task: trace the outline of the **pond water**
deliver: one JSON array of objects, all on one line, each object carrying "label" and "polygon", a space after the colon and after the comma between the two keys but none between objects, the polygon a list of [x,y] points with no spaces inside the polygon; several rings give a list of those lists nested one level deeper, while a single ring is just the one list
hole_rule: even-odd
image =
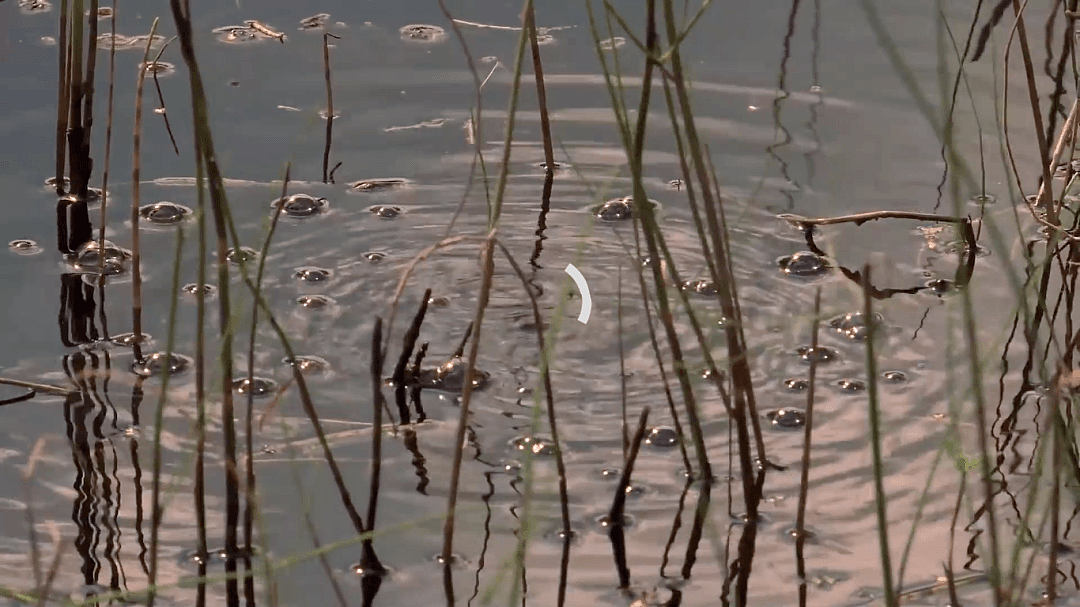
[{"label": "pond water", "polygon": [[[970,400],[958,300],[946,285],[956,277],[956,234],[929,223],[892,220],[819,229],[817,243],[829,256],[828,266],[816,272],[811,258],[780,261],[808,248],[800,231],[775,217],[782,212],[817,217],[880,210],[953,213],[939,141],[880,46],[858,0],[796,0],[789,2],[720,3],[710,8],[684,44],[698,127],[707,139],[725,198],[745,331],[769,459],[788,468],[767,474],[749,604],[795,603],[799,585],[790,530],[795,523],[808,357],[819,356],[807,524],[815,536],[806,549],[810,605],[855,605],[879,600],[882,585],[870,461],[861,290],[839,270],[873,263],[875,288],[905,291],[876,302],[882,335],[877,342],[891,544],[895,565],[949,424],[950,396]],[[466,61],[436,3],[323,1],[319,4],[223,2],[194,8],[196,39],[218,153],[242,243],[257,251],[269,224],[286,162],[291,162],[291,216],[281,217],[266,263],[264,293],[299,355],[318,357],[326,369],[309,371],[310,387],[336,458],[357,504],[366,503],[371,466],[370,342],[376,315],[387,317],[401,273],[420,251],[444,237],[460,202],[466,202],[450,234],[483,236],[488,221],[482,183],[470,181],[469,115],[477,100]],[[724,592],[725,552],[740,536],[738,481],[731,514],[726,503],[730,426],[720,397],[701,389],[700,416],[719,481],[696,563],[686,563],[687,536],[698,489],[687,483],[645,322],[630,221],[595,219],[595,205],[630,194],[631,182],[582,2],[548,3],[536,15],[551,40],[541,47],[557,162],[550,211],[538,226],[544,160],[533,77],[525,76],[499,236],[528,274],[548,321],[555,312],[572,262],[588,281],[593,307],[587,324],[576,321],[582,299],[574,292],[562,314],[552,377],[575,532],[566,589],[570,604],[715,604]],[[56,320],[83,290],[55,250],[55,195],[43,185],[53,167],[57,11],[0,3],[0,77],[6,85],[0,128],[0,186],[6,197],[0,242],[30,239],[38,244],[0,256],[4,288],[0,309],[9,346],[0,355],[0,377],[64,386],[83,376],[88,395],[75,400],[44,394],[0,409],[0,586],[27,592],[34,578],[26,515],[29,502],[44,569],[66,542],[53,590],[55,600],[114,589],[139,590],[147,583],[153,420],[161,380],[138,378],[131,349],[78,346],[80,329]],[[562,549],[554,457],[530,432],[540,375],[531,307],[512,268],[500,257],[481,335],[478,366],[491,375],[473,398],[462,477],[452,582],[458,605],[507,596],[525,483],[517,473],[526,449],[537,452],[525,580],[528,604],[555,605]],[[309,515],[323,545],[355,536],[295,389],[291,387],[285,352],[264,322],[253,355],[257,384],[255,446],[261,538],[272,559],[302,557],[274,577],[281,605],[336,603],[304,518]],[[422,395],[425,422],[384,437],[375,550],[390,571],[373,604],[418,605],[448,602],[438,561],[459,410],[456,393],[427,390]],[[1028,217],[1016,223],[993,120],[1005,33],[999,30],[986,57],[969,68],[973,105],[961,87],[953,136],[968,166],[979,170],[979,118],[986,148],[987,192],[1001,201],[984,212],[1004,235],[978,259],[971,280],[982,356],[998,362],[984,382],[1001,426],[1009,408],[1043,398],[1020,375],[1027,351],[1004,350],[1017,304],[1005,272],[1022,266],[1017,247],[1037,234]],[[175,202],[145,213],[166,221],[142,224],[143,325],[151,352],[165,350],[176,233],[185,232],[179,284],[196,283],[195,224],[184,212],[197,207],[187,73],[176,42],[170,43],[158,74],[166,112],[147,81],[141,160],[141,203]],[[171,378],[163,429],[165,508],[158,574],[165,604],[190,603],[194,590],[174,587],[195,574],[195,510],[192,504],[194,377],[189,369]],[[434,296],[420,335],[435,363],[448,359],[474,316],[480,284],[475,238],[420,262],[403,292],[390,346],[391,366],[425,287]],[[518,32],[501,27],[520,23],[516,2],[452,3],[484,85],[481,147],[492,171],[498,170]],[[672,253],[687,280],[706,276],[691,217],[665,109],[655,104],[644,155],[647,195],[655,200]],[[108,238],[129,248],[134,87],[142,51],[134,46],[116,51],[115,121],[108,193]],[[654,433],[638,459],[627,509],[626,551],[633,592],[621,592],[604,525],[623,460],[620,349],[624,352],[625,406],[631,420],[648,404]],[[929,585],[942,574],[960,475],[947,457],[933,481],[904,579],[907,586]],[[882,3],[877,9],[914,76],[939,112],[937,10],[931,3]],[[221,547],[225,527],[220,408],[212,402],[207,457],[210,546]],[[1036,179],[1037,154],[1019,62],[1010,71],[1013,147],[1028,188]],[[95,338],[131,331],[131,279],[122,275],[110,281],[90,316]],[[987,566],[973,547],[983,530],[976,498],[961,510],[952,555],[956,572],[977,579]],[[335,184],[321,183],[326,109],[321,29],[304,29],[302,18],[328,13],[335,118],[329,160]],[[333,576],[351,598],[361,594],[358,543],[326,554]],[[1022,477],[1034,448],[1030,436],[998,433],[999,464]],[[95,187],[103,168],[107,52],[100,52],[94,139]],[[627,103],[636,105],[644,59],[629,41],[609,51],[627,75]],[[180,294],[175,351],[194,353],[195,297]],[[120,4],[116,34],[146,35],[155,13]],[[256,19],[287,37],[249,40],[221,28]],[[719,309],[707,294],[693,297],[723,355]],[[823,307],[822,352],[810,352],[814,292],[820,287]],[[958,37],[969,28],[972,7],[950,2],[946,19]],[[997,501],[1011,516],[998,532],[1013,538],[1021,531],[1007,492]],[[235,307],[238,343],[246,343],[251,299]],[[1009,418],[1010,431],[1040,429],[1030,408]],[[449,34],[429,40],[403,26],[437,24]],[[960,420],[964,446],[973,448],[977,429],[970,414]],[[621,3],[628,23],[642,24],[641,3]],[[988,601],[985,583],[963,586],[962,595]],[[41,440],[32,478],[22,481],[29,454]],[[172,37],[172,19],[163,5],[158,33]],[[948,602],[939,590],[914,599],[931,605]],[[167,114],[181,154],[174,153],[162,116]],[[224,584],[214,584],[210,601],[223,600]],[[957,212],[979,216],[985,209],[964,205]],[[1077,593],[1074,575],[1060,592]]]}]

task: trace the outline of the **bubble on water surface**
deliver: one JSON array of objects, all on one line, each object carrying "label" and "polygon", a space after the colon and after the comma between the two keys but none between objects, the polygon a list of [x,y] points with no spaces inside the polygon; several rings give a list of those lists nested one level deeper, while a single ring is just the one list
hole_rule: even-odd
[{"label": "bubble on water surface", "polygon": [[230,262],[236,264],[243,262],[249,262],[254,260],[258,257],[258,253],[253,249],[249,247],[241,247],[239,248],[232,248],[227,252],[226,259]]},{"label": "bubble on water surface", "polygon": [[[179,559],[180,564],[185,565],[221,565],[225,564],[229,557],[229,552],[224,548],[209,549],[206,553],[202,553],[197,549],[187,550],[180,554]],[[238,548],[234,558],[239,559],[256,555],[258,551],[253,547],[250,553],[243,548]]]},{"label": "bubble on water surface", "polygon": [[412,184],[410,180],[402,178],[376,178],[349,183],[350,191],[362,193],[376,193],[399,188],[403,188]]},{"label": "bubble on water surface", "polygon": [[167,201],[161,201],[140,207],[139,212],[140,217],[152,223],[163,225],[167,225],[179,223],[191,215],[192,210],[188,207]]},{"label": "bubble on water surface", "polygon": [[276,209],[280,206],[282,214],[296,218],[304,218],[319,214],[324,211],[327,205],[326,199],[314,197],[307,194],[299,193],[282,198],[277,199],[271,203],[272,208]]},{"label": "bubble on water surface", "polygon": [[9,242],[9,249],[21,255],[31,255],[39,253],[43,250],[35,241],[27,239],[17,239]]},{"label": "bubble on water surface", "polygon": [[81,246],[75,256],[75,264],[78,269],[95,272],[103,261],[105,266],[109,266],[113,269],[118,268],[122,270],[124,264],[131,256],[130,252],[106,240],[102,250],[98,240],[92,240]]},{"label": "bubble on water surface", "polygon": [[160,376],[163,372],[172,375],[183,373],[191,364],[192,360],[188,357],[175,353],[169,354],[165,352],[156,352],[147,357],[143,360],[132,363],[132,371],[136,374],[143,377],[151,377]]},{"label": "bubble on water surface", "polygon": [[783,530],[781,535],[786,540],[793,542],[799,541],[800,536],[806,543],[816,543],[817,536],[815,532],[810,529],[804,528],[800,534],[800,532],[797,527],[790,527]]},{"label": "bubble on water surface", "polygon": [[46,0],[19,0],[18,4],[20,11],[24,14],[39,14],[48,12],[52,10],[52,3]]},{"label": "bubble on water surface", "polygon": [[[609,531],[613,526],[614,520],[610,517],[610,513],[605,513],[595,518],[594,523],[604,532]],[[631,515],[624,513],[621,518],[621,527],[625,529],[631,528],[635,525],[636,521]]]},{"label": "bubble on water surface", "polygon": [[[553,173],[558,173],[567,170],[572,166],[570,164],[557,161],[554,161],[553,166]],[[546,171],[548,167],[546,161],[542,161],[535,164],[536,167]]]},{"label": "bubble on water surface", "polygon": [[370,263],[374,264],[380,262],[386,258],[386,253],[378,251],[370,251],[363,254],[362,253],[362,257]]},{"label": "bubble on water surface", "polygon": [[947,279],[937,279],[926,282],[926,285],[929,289],[931,293],[940,297],[952,293],[955,289],[955,284],[951,281]]},{"label": "bubble on water surface", "polygon": [[685,186],[683,179],[674,179],[667,182],[667,187],[674,190],[681,191]]},{"label": "bubble on water surface", "polygon": [[[129,332],[113,335],[110,339],[114,344],[122,346],[131,347],[135,345],[136,337],[134,333]],[[138,341],[143,344],[147,343],[152,339],[150,335],[146,333],[143,333]]]},{"label": "bubble on water surface", "polygon": [[97,16],[99,20],[112,18],[114,14],[112,7],[99,7],[97,12]]},{"label": "bubble on water surface", "polygon": [[784,380],[783,385],[788,391],[795,392],[802,392],[808,390],[810,386],[810,384],[808,380],[800,378],[791,378]]},{"label": "bubble on water surface", "polygon": [[[184,293],[193,296],[197,295],[199,291],[199,285],[196,283],[189,283],[184,285],[181,289]],[[202,290],[204,297],[210,297],[216,294],[216,286],[209,284],[202,285]]]},{"label": "bubble on water surface", "polygon": [[836,386],[841,390],[845,392],[853,393],[864,392],[867,388],[866,383],[860,380],[848,379],[841,379],[836,382]]},{"label": "bubble on water surface", "polygon": [[616,49],[625,45],[626,41],[624,37],[615,37],[607,39],[599,41],[599,47],[603,50],[611,50]]},{"label": "bubble on water surface", "polygon": [[[629,220],[633,218],[634,208],[633,196],[627,196],[609,200],[599,205],[592,207],[591,210],[596,217],[604,221],[612,222]],[[659,208],[660,204],[656,200],[648,199],[654,210]]]},{"label": "bubble on water surface", "polygon": [[299,22],[299,30],[314,30],[324,28],[327,24],[331,15],[327,13],[320,13],[301,19]]},{"label": "bubble on water surface", "polygon": [[355,575],[362,577],[391,577],[393,570],[380,564],[376,566],[369,564],[366,565],[362,562],[358,562],[349,566],[349,571]]},{"label": "bubble on water surface", "polygon": [[311,284],[315,284],[324,283],[330,280],[332,274],[329,269],[311,266],[296,268],[294,272],[293,277],[301,281]]},{"label": "bubble on water surface", "polygon": [[404,211],[399,207],[388,205],[375,205],[368,208],[369,212],[383,219],[393,219],[399,217]]},{"label": "bubble on water surface", "polygon": [[702,279],[696,280],[685,280],[680,286],[680,290],[693,293],[700,296],[709,297],[715,297],[717,294],[716,284],[711,281]]},{"label": "bubble on water surface", "polygon": [[907,381],[907,377],[905,373],[901,371],[897,371],[886,371],[882,373],[882,378],[886,381],[892,383],[901,383]]},{"label": "bubble on water surface", "polygon": [[996,196],[989,194],[981,194],[973,197],[969,200],[969,204],[980,206],[991,205],[997,202]]},{"label": "bubble on water surface", "polygon": [[788,256],[779,258],[777,262],[783,272],[788,275],[800,277],[816,277],[824,275],[828,271],[830,267],[824,258],[814,253],[807,251],[801,251]]},{"label": "bubble on water surface", "polygon": [[444,296],[438,296],[432,295],[428,300],[429,307],[440,308],[444,308],[450,305],[450,299]]},{"label": "bubble on water surface", "polygon": [[239,394],[244,395],[251,394],[255,397],[259,397],[271,395],[277,390],[278,384],[274,380],[266,378],[258,377],[249,378],[245,378],[234,380],[232,384],[233,389]]},{"label": "bubble on water surface", "polygon": [[155,75],[159,77],[167,76],[173,74],[176,70],[175,65],[174,64],[162,61],[150,61],[139,65],[149,75]]},{"label": "bubble on water surface", "polygon": [[548,438],[535,436],[522,436],[514,438],[510,442],[511,448],[517,451],[530,452],[534,455],[539,456],[554,456],[557,449],[556,444]]},{"label": "bubble on water surface", "polygon": [[[453,392],[459,392],[464,388],[467,363],[462,357],[456,357],[443,364],[441,367],[421,371],[418,381],[421,387],[431,389]],[[473,378],[473,389],[480,390],[486,387],[491,375],[479,369],[474,369]]]},{"label": "bubble on water surface", "polygon": [[779,429],[790,430],[802,428],[805,424],[805,414],[802,410],[793,408],[781,408],[765,413],[764,417],[769,420],[772,426]]},{"label": "bubble on water surface", "polygon": [[442,554],[431,555],[430,560],[440,565],[446,565],[448,560],[451,568],[458,569],[467,569],[470,565],[469,561],[462,555],[454,553],[451,553],[449,559],[444,558]]},{"label": "bubble on water surface", "polygon": [[678,446],[679,442],[678,434],[673,427],[656,427],[651,430],[645,438],[645,442],[651,446],[662,449],[670,448]]},{"label": "bubble on water surface", "polygon": [[544,539],[561,544],[568,538],[571,544],[574,545],[578,544],[582,535],[571,527],[568,533],[561,525],[557,528],[549,531],[543,534]]},{"label": "bubble on water surface", "polygon": [[328,372],[330,368],[330,363],[321,357],[310,355],[298,355],[292,359],[287,357],[282,359],[282,363],[288,365],[298,368],[302,373],[309,374],[324,374]]},{"label": "bubble on water surface", "polygon": [[814,362],[821,364],[826,364],[834,361],[839,358],[839,352],[832,348],[825,346],[819,346],[815,348],[808,346],[797,347],[796,353],[802,361],[808,364]]},{"label": "bubble on water surface", "polygon": [[833,318],[829,323],[830,327],[843,336],[854,341],[865,341],[869,336],[872,329],[879,330],[884,323],[884,319],[880,313],[873,313],[872,322],[868,322],[864,313],[860,311],[856,311]]},{"label": "bubble on water surface", "polygon": [[329,297],[321,295],[304,295],[297,298],[296,302],[300,307],[313,310],[325,309],[335,303],[333,299]]},{"label": "bubble on water surface", "polygon": [[443,42],[447,39],[447,33],[443,28],[435,25],[421,24],[411,24],[402,27],[399,31],[401,38],[408,41],[431,44]]}]

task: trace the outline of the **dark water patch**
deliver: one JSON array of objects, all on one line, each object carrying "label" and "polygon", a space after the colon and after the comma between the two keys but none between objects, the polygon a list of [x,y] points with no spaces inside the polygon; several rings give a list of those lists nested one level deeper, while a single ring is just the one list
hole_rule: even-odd
[{"label": "dark water patch", "polygon": [[764,414],[765,419],[767,419],[772,427],[783,430],[793,430],[801,428],[805,425],[806,418],[805,414],[802,410],[794,408],[780,408]]},{"label": "dark water patch", "polygon": [[625,45],[626,41],[624,37],[615,37],[602,40],[598,43],[600,49],[605,50],[613,50],[621,47]]},{"label": "dark water patch", "polygon": [[370,251],[362,254],[362,257],[372,264],[378,263],[385,259],[387,255],[385,252],[377,251]]},{"label": "dark water patch", "polygon": [[140,217],[152,223],[162,225],[170,225],[179,223],[191,216],[192,210],[185,206],[168,201],[161,201],[140,207],[139,212]]},{"label": "dark water patch", "polygon": [[300,371],[306,375],[320,375],[328,373],[330,369],[330,363],[321,357],[310,355],[298,355],[292,359],[287,357],[282,359],[282,364],[297,367]]},{"label": "dark water patch", "polygon": [[663,426],[653,428],[648,434],[645,439],[646,444],[658,449],[668,449],[679,446],[679,438],[677,433],[674,428]]},{"label": "dark water patch", "polygon": [[300,267],[295,269],[292,277],[307,284],[319,284],[328,282],[332,276],[331,270],[313,266]]},{"label": "dark water patch", "polygon": [[349,191],[357,193],[377,193],[409,187],[414,183],[412,181],[404,178],[376,178],[353,182],[349,184]]},{"label": "dark water patch", "polygon": [[890,370],[882,373],[881,376],[886,382],[893,383],[902,383],[907,381],[907,376],[904,372],[895,370]]},{"label": "dark water patch", "polygon": [[842,391],[848,393],[858,393],[866,391],[867,387],[866,383],[860,380],[852,379],[839,379],[835,385]]},{"label": "dark water patch", "polygon": [[36,14],[43,14],[51,11],[53,7],[51,2],[44,0],[19,0],[18,5],[20,12],[27,15]]},{"label": "dark water patch", "polygon": [[298,29],[302,31],[322,30],[329,24],[330,14],[326,13],[320,13],[302,19],[300,20]]},{"label": "dark water patch", "polygon": [[10,250],[20,255],[33,255],[42,252],[43,248],[36,243],[35,241],[27,239],[18,239],[11,241],[8,246]]},{"label": "dark water patch", "polygon": [[783,386],[787,391],[797,393],[803,392],[809,389],[810,385],[809,381],[807,379],[799,378],[791,378],[783,380]]},{"label": "dark water patch", "polygon": [[251,262],[258,258],[258,252],[252,248],[248,247],[231,248],[227,253],[226,258],[229,262],[236,264],[243,262]]},{"label": "dark water patch", "polygon": [[440,26],[424,24],[411,24],[402,27],[399,31],[401,39],[413,42],[428,44],[434,44],[444,42],[448,37],[447,32]]},{"label": "dark water patch", "polygon": [[296,302],[299,307],[311,310],[322,310],[333,306],[336,302],[331,297],[315,294],[317,295],[303,295],[297,298]]},{"label": "dark water patch", "polygon": [[175,353],[169,354],[165,352],[155,352],[143,360],[133,362],[131,369],[134,374],[144,377],[152,377],[159,376],[165,373],[172,375],[182,374],[192,365],[192,359],[186,356]]},{"label": "dark water patch", "polygon": [[[189,283],[181,287],[181,291],[188,295],[193,296],[197,295],[199,291],[199,285],[196,283]],[[216,286],[209,284],[202,285],[202,290],[204,297],[209,298],[215,296],[217,290]]]},{"label": "dark water patch", "polygon": [[[117,345],[127,347],[133,347],[136,342],[136,337],[134,333],[128,332],[114,335],[110,338],[111,342]],[[151,342],[152,337],[146,333],[142,333],[138,343],[145,345]]]},{"label": "dark water patch", "polygon": [[139,65],[147,74],[159,77],[163,77],[171,75],[177,70],[174,64],[162,61],[150,61]]},{"label": "dark water patch", "polygon": [[510,441],[510,446],[513,450],[523,452],[531,452],[534,456],[549,457],[553,457],[558,449],[557,445],[549,438],[537,436],[519,436]]},{"label": "dark water patch", "polygon": [[244,378],[233,381],[232,386],[235,391],[239,394],[244,395],[250,394],[255,397],[263,397],[271,395],[277,390],[278,384],[274,380],[255,376],[251,378]]},{"label": "dark water patch", "polygon": [[371,213],[382,219],[394,219],[403,214],[403,210],[399,207],[390,205],[374,205],[366,209]]},{"label": "dark water patch", "polygon": [[874,313],[869,322],[864,313],[860,311],[856,311],[838,316],[829,321],[829,326],[839,334],[853,341],[865,341],[873,330],[879,330],[884,323],[884,319],[880,313]]},{"label": "dark water patch", "polygon": [[803,278],[810,278],[822,276],[828,272],[830,267],[826,259],[812,252],[806,251],[801,251],[788,256],[781,257],[777,261],[780,268],[787,275]]},{"label": "dark water patch", "polygon": [[810,346],[803,346],[796,349],[796,353],[802,362],[809,364],[813,362],[820,364],[825,364],[833,362],[840,358],[839,352],[835,349],[825,346],[819,346],[815,348]]}]

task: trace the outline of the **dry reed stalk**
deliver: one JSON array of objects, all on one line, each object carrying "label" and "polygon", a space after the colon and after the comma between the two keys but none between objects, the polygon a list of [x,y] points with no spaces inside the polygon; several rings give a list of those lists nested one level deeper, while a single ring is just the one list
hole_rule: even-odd
[{"label": "dry reed stalk", "polygon": [[[115,66],[116,44],[116,6],[117,0],[113,0],[112,9],[110,46],[109,65],[109,83],[107,101],[107,117],[105,139],[104,161],[102,181],[101,203],[99,221],[99,234],[98,243],[99,251],[105,251],[105,237],[107,220],[108,182],[110,168],[112,135],[114,111]],[[105,258],[102,254],[99,259],[99,272],[102,272]]]},{"label": "dry reed stalk", "polygon": [[70,0],[60,0],[60,10],[58,40],[58,52],[59,56],[58,75],[57,123],[55,135],[55,189],[57,196],[63,196],[66,190],[64,183],[66,160],[66,136],[68,125],[69,106],[68,99],[70,92],[68,83],[70,72],[68,32],[68,17]]},{"label": "dry reed stalk", "polygon": [[474,379],[483,319],[489,299],[494,271],[494,261],[493,252],[495,243],[496,229],[491,229],[487,236],[481,256],[482,279],[475,316],[473,322],[474,330],[468,356],[464,384],[461,398],[459,419],[455,435],[454,454],[443,529],[443,543],[441,554],[444,576],[448,576],[453,563],[453,543],[457,501],[469,409],[474,386]]},{"label": "dry reed stalk", "polygon": [[179,149],[172,131],[162,90],[160,85],[157,66],[164,52],[168,46],[176,37],[174,36],[165,42],[159,50],[153,62],[145,67],[149,69],[152,65],[152,75],[159,102],[159,112],[163,119],[166,130],[173,148],[176,155],[179,156]]},{"label": "dry reed stalk", "polygon": [[[198,576],[205,579],[208,554],[205,485],[206,412],[205,335],[206,314],[205,295],[207,275],[207,237],[206,222],[207,208],[204,191],[204,172],[200,148],[195,144],[194,153],[196,176],[197,210],[197,279],[194,365],[196,412],[195,431],[196,435],[193,498],[196,522],[197,552],[201,557],[198,567]],[[206,607],[206,584],[200,581],[196,590],[196,607]]]},{"label": "dry reed stalk", "polygon": [[[1052,168],[1048,166],[1050,159],[1050,153],[1042,117],[1037,86],[1023,18],[1023,13],[1019,0],[1012,0],[1012,5],[1016,19],[1014,27],[1019,41],[1024,65],[1032,116],[1035,128],[1042,171],[1042,180],[1044,184],[1052,184]],[[1047,216],[1048,221],[1053,224],[1058,224],[1057,211],[1053,202],[1051,191],[1041,188],[1039,202]]]},{"label": "dry reed stalk", "polygon": [[549,114],[547,106],[546,92],[543,69],[540,54],[537,30],[535,20],[535,7],[529,4],[524,15],[524,27],[527,31],[531,50],[539,110],[544,152],[545,156],[546,171],[549,175],[554,173],[555,165]]},{"label": "dry reed stalk", "polygon": [[[140,163],[143,91],[146,69],[140,69],[137,79],[135,102],[135,111],[133,132],[132,203],[130,213],[132,249],[132,304],[133,346],[136,360],[142,360],[141,344],[142,340],[142,288],[140,232]],[[150,30],[141,65],[146,63],[159,20],[155,18]],[[104,257],[104,249],[98,253]]]},{"label": "dry reed stalk", "polygon": [[323,48],[324,76],[326,92],[327,115],[326,120],[325,144],[323,153],[322,176],[323,183],[330,183],[330,175],[328,172],[330,151],[331,149],[334,114],[333,94],[332,87],[328,39],[331,37],[338,39],[339,37],[328,32],[323,32]]}]

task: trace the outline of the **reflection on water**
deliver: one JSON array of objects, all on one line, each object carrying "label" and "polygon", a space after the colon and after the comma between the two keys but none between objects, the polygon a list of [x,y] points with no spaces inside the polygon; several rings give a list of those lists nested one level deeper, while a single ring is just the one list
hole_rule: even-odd
[{"label": "reflection on water", "polygon": [[[246,474],[225,468],[220,396],[207,400],[206,551],[198,549],[193,479],[197,408],[195,361],[196,221],[200,201],[189,158],[175,158],[162,124],[145,125],[142,195],[142,233],[143,330],[140,340],[130,333],[130,182],[110,185],[105,248],[88,238],[103,193],[90,189],[85,201],[41,189],[41,167],[52,161],[51,84],[36,84],[47,47],[12,42],[38,63],[14,58],[0,72],[23,88],[0,132],[18,150],[2,178],[15,204],[6,218],[9,346],[2,377],[39,383],[1,402],[0,478],[10,481],[0,499],[0,586],[25,592],[60,553],[51,599],[143,591],[155,566],[163,602],[239,603],[238,585],[251,605],[272,591],[281,604],[315,604],[360,596],[364,604],[479,604],[508,587],[506,568],[529,533],[521,583],[528,603],[663,605],[732,603],[850,605],[882,596],[867,445],[867,401],[873,378],[882,405],[893,553],[899,553],[943,440],[952,448],[933,481],[904,576],[905,595],[942,602],[949,591],[934,582],[948,560],[967,603],[987,599],[987,547],[993,534],[1005,553],[1019,537],[1044,576],[1051,546],[1024,507],[1040,481],[1035,471],[1064,385],[1039,372],[1052,349],[1045,326],[1072,328],[1076,264],[1054,265],[1047,279],[1009,247],[968,250],[952,234],[888,223],[792,230],[775,212],[817,217],[885,208],[928,211],[942,198],[941,148],[863,24],[859,2],[794,1],[710,8],[686,42],[700,127],[721,181],[741,310],[769,457],[753,466],[765,497],[756,517],[739,511],[738,463],[725,463],[738,446],[725,406],[695,349],[687,353],[715,483],[702,482],[666,404],[680,411],[683,395],[658,365],[639,285],[630,180],[583,11],[549,6],[540,32],[558,163],[547,167],[532,88],[523,88],[498,236],[520,268],[498,261],[471,385],[461,330],[473,322],[480,280],[474,237],[486,234],[512,75],[497,68],[484,83],[484,115],[476,119],[473,80],[450,29],[435,12],[412,14],[401,2],[356,9],[333,2],[298,23],[290,5],[261,6],[258,22],[228,6],[197,24],[215,134],[241,242],[263,242],[269,201],[285,215],[265,260],[264,295],[296,351],[284,351],[270,326],[257,327],[254,348],[236,351],[256,372],[233,377],[238,419],[257,418],[251,440],[255,544],[228,553],[226,523],[227,483]],[[729,320],[715,307],[719,284],[707,278],[674,137],[658,104],[643,151],[647,196],[655,202],[675,265],[710,343],[722,352]],[[980,483],[966,343],[957,312],[967,293],[975,294],[977,354],[987,373],[981,396],[990,411],[991,484]],[[512,63],[517,29],[514,7],[458,21],[473,56],[503,67]],[[917,78],[933,81],[935,13],[881,5]],[[974,110],[952,96],[957,146],[976,155],[994,108],[982,66],[973,63]],[[473,389],[465,430],[455,546],[447,568],[437,563],[465,386]],[[399,327],[384,342],[387,368],[371,372],[373,322],[400,296],[399,310],[426,310],[414,333]],[[633,37],[602,32],[604,57],[619,62],[627,104],[640,93],[642,60]],[[806,532],[794,527],[811,363],[817,371]],[[535,331],[558,329],[551,376],[560,443],[535,407],[545,397]],[[628,421],[647,404],[656,412],[627,486],[614,485],[627,465]],[[20,40],[54,34],[56,13],[48,2],[20,2]],[[177,230],[187,238],[177,283],[184,284],[173,353],[164,351]],[[1054,305],[1019,309],[1004,275],[1018,268]],[[581,294],[562,300],[569,262],[587,278],[595,308],[587,325],[577,321]],[[162,388],[161,513],[151,513],[155,415]],[[332,25],[334,120],[327,113],[320,33]],[[1010,200],[995,158],[976,201]],[[246,335],[252,301],[246,291],[233,291],[230,326]],[[160,82],[173,116],[187,112],[185,77]],[[1071,551],[1056,552],[1061,593],[1080,589]],[[1047,241],[1024,216],[1019,251],[1035,260]],[[38,436],[46,437],[25,497],[17,480]],[[979,206],[985,221],[1016,229],[1010,204]],[[97,48],[143,48],[146,37],[99,34]],[[1069,496],[1057,534],[1065,549],[1077,545]],[[820,344],[811,346],[813,295],[820,287],[824,304]],[[118,125],[130,114],[131,79],[117,78]],[[185,67],[173,48],[146,68],[162,74]],[[882,372],[867,378],[864,352],[872,330]],[[215,341],[205,357],[208,386],[222,375]],[[130,33],[147,27],[120,6],[116,27]],[[279,165],[293,159],[292,193],[282,198]],[[259,262],[256,248],[230,248],[228,261]],[[258,579],[230,586],[220,576],[233,567]],[[120,52],[117,74],[132,74],[140,58]],[[564,522],[556,488],[564,472],[569,496]],[[469,176],[475,136],[485,163]],[[876,299],[873,318],[861,311],[863,289]],[[1071,370],[1073,334],[1059,358]],[[31,551],[25,509],[36,518]],[[947,15],[956,32],[971,16]],[[150,558],[156,518],[160,555]],[[611,515],[618,492],[626,511]]]}]

